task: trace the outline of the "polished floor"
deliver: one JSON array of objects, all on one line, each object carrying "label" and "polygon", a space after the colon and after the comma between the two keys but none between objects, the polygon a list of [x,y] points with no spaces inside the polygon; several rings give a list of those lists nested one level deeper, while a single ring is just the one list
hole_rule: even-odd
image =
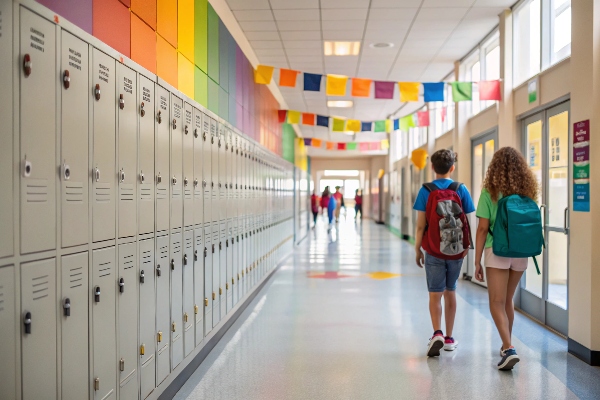
[{"label": "polished floor", "polygon": [[496,371],[500,341],[488,312],[486,290],[468,281],[460,281],[458,291],[458,310],[455,333],[459,346],[455,352],[443,352],[442,357],[429,359],[424,355],[431,332],[424,272],[414,264],[412,246],[392,235],[385,227],[366,220],[357,223],[343,220],[328,234],[322,219],[316,228],[284,263],[175,397],[175,399],[379,399],[600,399],[600,368],[591,367],[567,353],[567,341],[520,314],[515,318],[514,343],[522,360],[512,372]]}]

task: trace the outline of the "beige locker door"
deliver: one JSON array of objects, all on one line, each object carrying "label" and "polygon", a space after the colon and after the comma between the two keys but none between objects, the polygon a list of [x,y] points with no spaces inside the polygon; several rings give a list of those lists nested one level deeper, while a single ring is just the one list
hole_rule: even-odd
[{"label": "beige locker door", "polygon": [[172,106],[171,119],[171,208],[170,229],[182,228],[183,210],[183,163],[182,159],[183,155],[183,120],[184,116],[183,103],[181,99],[171,93],[171,100]]},{"label": "beige locker door", "polygon": [[197,227],[202,227],[203,219],[204,190],[203,185],[203,142],[203,113],[194,107],[194,121],[193,158],[193,170],[194,212],[194,225]]},{"label": "beige locker door", "polygon": [[54,24],[21,7],[20,12],[20,51],[18,63],[20,67],[20,134],[21,192],[20,201],[21,253],[30,253],[54,249],[56,245],[56,206],[55,185],[57,164],[55,155],[56,141],[56,99],[54,95],[56,91],[56,37]]},{"label": "beige locker door", "polygon": [[211,151],[211,169],[209,170],[211,174],[211,197],[212,201],[211,206],[211,211],[210,215],[212,224],[219,222],[220,209],[221,205],[219,201],[219,159],[218,148],[219,138],[217,125],[217,121],[211,118],[210,120],[211,146],[210,145]]},{"label": "beige locker door", "polygon": [[156,232],[162,232],[169,230],[169,221],[170,211],[169,207],[170,191],[170,122],[170,97],[169,92],[160,86],[156,86],[157,101],[156,102],[156,124],[155,159],[156,178],[155,176],[156,188]]},{"label": "beige locker door", "polygon": [[119,255],[118,292],[118,321],[119,343],[118,363],[119,369],[119,399],[138,399],[138,381],[137,377],[138,353],[138,290],[139,274],[137,266],[136,243],[120,244],[118,250]]},{"label": "beige locker door", "polygon": [[170,261],[171,283],[171,358],[172,369],[175,369],[183,359],[183,318],[182,289],[183,277],[182,273],[183,243],[182,233],[178,232],[171,235],[171,248]]},{"label": "beige locker door", "polygon": [[136,99],[137,93],[137,73],[119,62],[117,66],[118,73],[117,88],[118,120],[118,169],[117,173],[118,185],[118,238],[136,236],[136,220],[137,216],[136,211],[137,202],[135,200],[137,177],[137,103]]},{"label": "beige locker door", "polygon": [[183,296],[183,319],[184,341],[184,354],[186,358],[192,352],[195,347],[194,320],[194,230],[187,230],[184,232],[183,267],[183,288],[182,292]]},{"label": "beige locker door", "polygon": [[156,316],[155,293],[155,281],[154,264],[155,262],[154,239],[146,239],[139,242],[139,255],[140,265],[139,280],[140,284],[139,293],[139,361],[141,389],[141,398],[144,399],[152,392],[156,385],[156,380],[155,376],[156,370],[156,347],[155,334]]},{"label": "beige locker door", "polygon": [[169,375],[170,371],[170,289],[169,275],[170,267],[169,259],[170,253],[169,249],[170,245],[168,235],[164,236],[156,237],[156,323],[155,339],[157,345],[156,356],[156,382],[157,386]]},{"label": "beige locker door", "polygon": [[155,120],[154,116],[155,104],[155,86],[153,82],[141,75],[138,75],[138,94],[139,134],[139,148],[138,189],[139,211],[138,234],[144,234],[154,232],[154,195],[155,191],[154,166],[155,150],[154,146],[155,136]]},{"label": "beige locker door", "polygon": [[185,227],[191,227],[194,223],[194,209],[193,205],[194,201],[193,193],[194,189],[194,136],[193,132],[194,128],[194,120],[193,116],[194,112],[193,107],[189,104],[185,102],[184,107],[183,152],[183,194],[184,198],[183,213],[183,223]]},{"label": "beige locker door", "polygon": [[[0,225],[6,229],[0,229],[0,258],[13,254],[14,245],[13,230],[13,179],[14,173],[13,150],[13,100],[11,96],[5,96],[0,109],[0,145],[0,186],[4,190],[0,190]],[[13,59],[7,55],[12,54],[12,31],[12,10],[13,2],[3,1],[0,5],[0,15],[4,16],[0,22],[0,28],[3,33],[0,37],[0,54],[6,55],[0,58],[0,71],[5,71],[0,76],[0,85],[6,93],[13,93]]]},{"label": "beige locker door", "polygon": [[210,223],[205,224],[203,234],[205,243],[204,244],[204,333],[206,337],[212,330],[213,324],[212,314],[213,312],[213,300],[216,296],[213,290],[213,282],[212,273],[213,275],[212,261],[214,249],[212,239],[212,227]]},{"label": "beige locker door", "polygon": [[61,31],[61,70],[59,74],[61,98],[61,157],[59,161],[61,186],[61,235],[63,248],[88,243],[88,147],[89,111],[88,107],[89,79],[88,44],[65,31]]},{"label": "beige locker door", "polygon": [[211,247],[212,255],[212,300],[213,298],[212,306],[213,328],[217,325],[220,320],[220,303],[222,292],[222,288],[220,291],[220,247],[223,247],[220,243],[220,224],[216,222],[211,223],[212,239]]},{"label": "beige locker door", "polygon": [[94,396],[93,400],[116,399],[117,358],[116,327],[116,294],[117,280],[116,254],[115,247],[93,250],[92,257],[93,269],[91,298],[92,312],[93,368],[90,385],[93,389]]},{"label": "beige locker door", "polygon": [[29,263],[21,264],[21,313],[22,323],[21,327],[22,337],[21,347],[22,355],[22,400],[53,399],[57,398],[56,351],[56,262],[53,258]]},{"label": "beige locker door", "polygon": [[60,308],[62,329],[61,338],[62,363],[61,374],[62,381],[61,392],[63,399],[84,399],[89,397],[88,356],[89,347],[88,334],[89,302],[88,291],[89,287],[88,280],[88,251],[78,254],[63,256],[61,260],[61,279],[62,295],[60,299]]},{"label": "beige locker door", "polygon": [[199,227],[194,230],[194,256],[193,260],[194,290],[195,338],[195,347],[199,346],[202,342],[204,337],[204,317],[203,319],[205,305],[204,294],[204,252],[203,227]]},{"label": "beige locker door", "polygon": [[203,215],[203,227],[210,227],[212,220],[211,212],[212,198],[212,187],[213,183],[212,178],[212,145],[213,137],[211,133],[211,118],[204,114],[203,117],[202,144],[202,185],[204,194]]},{"label": "beige locker door", "polygon": [[16,284],[15,279],[15,267],[11,265],[0,268],[0,335],[3,339],[3,344],[0,348],[0,360],[4,360],[0,365],[0,392],[8,399],[12,399],[16,398],[16,383],[17,343],[17,339],[15,334],[18,321],[16,312],[15,293]]},{"label": "beige locker door", "polygon": [[225,149],[227,138],[223,124],[219,123],[219,132],[217,152],[218,152],[218,179],[219,185],[218,184],[219,195],[219,212],[218,219],[223,222],[227,217],[226,211],[227,207],[226,190],[225,185],[227,181],[227,165],[228,155]]},{"label": "beige locker door", "polygon": [[92,232],[93,242],[99,242],[115,238],[116,222],[116,187],[117,177],[115,165],[116,155],[116,123],[115,60],[96,49],[92,49],[92,77],[93,127],[93,155],[91,176],[92,182]]}]

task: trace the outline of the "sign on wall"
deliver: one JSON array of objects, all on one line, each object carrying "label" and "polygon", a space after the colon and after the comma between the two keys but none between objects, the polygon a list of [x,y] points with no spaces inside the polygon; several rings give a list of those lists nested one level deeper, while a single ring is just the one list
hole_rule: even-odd
[{"label": "sign on wall", "polygon": [[574,211],[585,212],[590,212],[590,153],[589,149],[590,131],[590,124],[589,120],[574,123],[573,130],[573,197],[573,207]]}]

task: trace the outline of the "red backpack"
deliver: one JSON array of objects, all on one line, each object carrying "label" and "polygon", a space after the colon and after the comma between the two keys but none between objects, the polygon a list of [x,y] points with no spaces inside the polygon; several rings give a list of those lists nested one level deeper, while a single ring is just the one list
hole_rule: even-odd
[{"label": "red backpack", "polygon": [[433,183],[426,183],[422,186],[430,192],[426,208],[426,219],[427,223],[422,243],[422,246],[427,253],[437,258],[449,260],[455,260],[462,259],[464,251],[472,247],[470,228],[467,217],[463,210],[462,203],[457,191],[462,184],[458,182],[454,182],[446,189],[440,189]]}]

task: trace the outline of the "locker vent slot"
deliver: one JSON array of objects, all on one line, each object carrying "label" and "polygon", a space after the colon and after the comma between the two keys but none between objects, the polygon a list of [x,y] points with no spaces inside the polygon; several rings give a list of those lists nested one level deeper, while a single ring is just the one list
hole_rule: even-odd
[{"label": "locker vent slot", "polygon": [[4,309],[4,286],[0,286],[0,311],[1,313]]},{"label": "locker vent slot", "polygon": [[157,200],[167,199],[168,195],[168,193],[167,188],[158,188],[157,186],[156,191],[156,196]]},{"label": "locker vent slot", "polygon": [[163,352],[168,351],[169,347],[168,341],[163,347],[158,350],[158,355],[161,355]]},{"label": "locker vent slot", "polygon": [[163,246],[159,248],[159,253],[160,253],[159,257],[162,259],[168,258],[169,253],[168,246]]},{"label": "locker vent slot", "polygon": [[70,269],[69,275],[69,279],[70,287],[71,289],[82,286],[83,276],[83,267],[76,267],[78,268],[74,268]]},{"label": "locker vent slot", "polygon": [[185,241],[185,248],[187,249],[191,249],[193,246],[193,238],[186,238]]},{"label": "locker vent slot", "polygon": [[148,187],[149,188],[141,188],[140,193],[140,200],[143,201],[152,201],[152,188]]},{"label": "locker vent slot", "polygon": [[98,268],[99,275],[97,276],[101,277],[110,276],[111,274],[112,264],[109,260],[108,262],[100,263],[99,264],[99,270]]},{"label": "locker vent slot", "polygon": [[197,200],[198,199],[202,198],[203,193],[202,190],[194,190],[194,196]]},{"label": "locker vent slot", "polygon": [[133,184],[120,184],[120,200],[123,201],[133,201],[134,199],[134,189]]},{"label": "locker vent slot", "polygon": [[27,181],[26,198],[27,203],[44,203],[48,201],[48,193],[47,180],[42,179]]},{"label": "locker vent slot", "polygon": [[181,251],[181,242],[177,241],[179,242],[173,242],[172,246],[172,250],[175,255]]},{"label": "locker vent slot", "polygon": [[179,189],[173,188],[172,193],[172,198],[180,198],[182,196],[182,192],[181,189]]},{"label": "locker vent slot", "polygon": [[141,367],[144,368],[153,360],[154,360],[154,354],[153,354],[151,355],[150,355],[146,361],[142,363]]},{"label": "locker vent slot", "polygon": [[191,199],[192,197],[192,190],[190,189],[185,189],[184,194],[186,199]]},{"label": "locker vent slot", "polygon": [[48,275],[41,276],[32,278],[31,282],[32,286],[32,297],[34,301],[37,300],[48,297],[48,292],[49,288],[48,285],[49,281],[48,279]]},{"label": "locker vent slot", "polygon": [[70,182],[69,183],[65,183],[64,188],[64,197],[67,202],[74,202],[79,203],[83,202],[83,195],[84,197],[83,188],[83,182]]},{"label": "locker vent slot", "polygon": [[152,262],[152,254],[151,250],[147,250],[149,251],[143,251],[142,254],[142,264],[151,264]]},{"label": "locker vent slot", "polygon": [[134,267],[134,255],[127,255],[122,258],[122,262],[124,266],[123,268],[126,270]]},{"label": "locker vent slot", "polygon": [[196,246],[201,246],[202,244],[202,236],[200,235],[198,235],[194,238],[196,238]]},{"label": "locker vent slot", "polygon": [[98,202],[110,202],[111,200],[111,184],[109,183],[96,183],[95,188],[95,201]]}]

